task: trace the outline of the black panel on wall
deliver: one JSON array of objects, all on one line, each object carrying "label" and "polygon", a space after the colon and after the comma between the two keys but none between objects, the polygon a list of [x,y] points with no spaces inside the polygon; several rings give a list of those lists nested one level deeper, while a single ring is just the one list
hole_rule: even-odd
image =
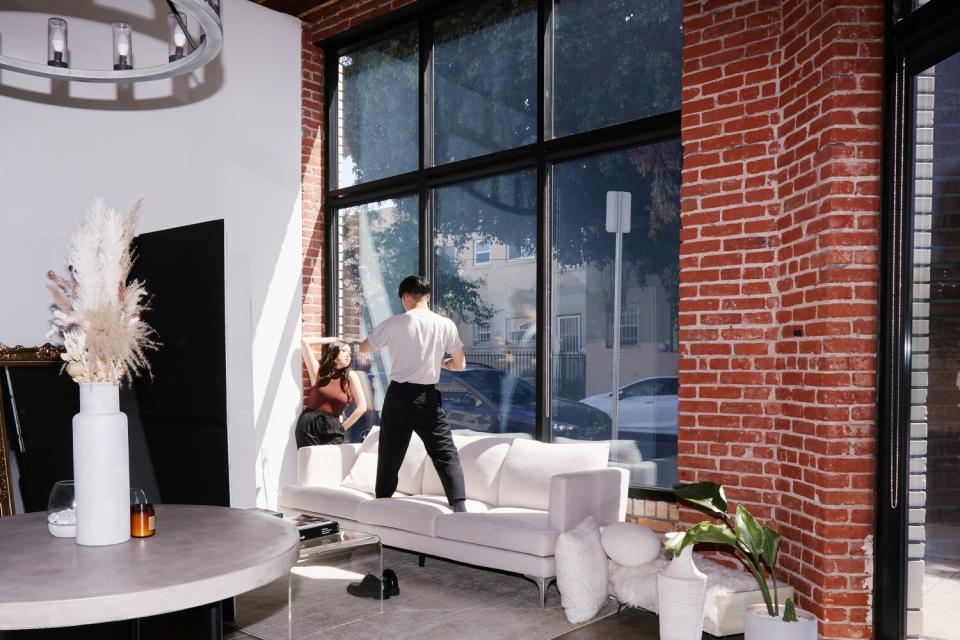
[{"label": "black panel on wall", "polygon": [[[4,378],[0,383],[10,455],[15,455],[19,473],[18,489],[26,512],[46,510],[49,493],[55,482],[72,478],[72,418],[79,410],[79,396],[76,384],[55,365],[38,367],[15,367],[0,369],[0,373]],[[23,451],[20,452],[19,441],[22,435]],[[16,405],[16,417],[13,410]]]},{"label": "black panel on wall", "polygon": [[[229,505],[226,399],[224,266],[224,225],[220,220],[142,234],[135,239],[136,259],[131,277],[144,281],[151,298],[150,309],[143,317],[156,330],[161,346],[149,354],[153,378],[139,378],[130,392],[121,395],[121,405],[131,422],[131,435],[136,432],[134,420],[141,423],[161,503]],[[145,475],[147,470],[132,467],[130,476]],[[135,456],[135,443],[131,442],[132,460]]]}]

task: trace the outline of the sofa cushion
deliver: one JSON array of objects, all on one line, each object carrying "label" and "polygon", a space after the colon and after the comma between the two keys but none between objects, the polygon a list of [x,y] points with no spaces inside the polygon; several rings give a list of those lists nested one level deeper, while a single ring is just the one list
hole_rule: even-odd
[{"label": "sofa cushion", "polygon": [[[384,526],[429,536],[435,536],[435,523],[438,518],[453,513],[445,497],[418,495],[395,498],[371,500],[360,505],[356,511],[358,521],[366,524]],[[486,512],[488,508],[487,504],[467,499],[466,508],[474,515]]]},{"label": "sofa cushion", "polygon": [[495,507],[483,514],[465,513],[453,513],[436,519],[436,537],[504,549],[545,557],[553,555],[559,532],[549,526],[547,513],[543,511],[512,507]]},{"label": "sofa cushion", "polygon": [[[496,504],[498,499],[500,473],[503,462],[509,450],[512,439],[497,436],[453,434],[453,439],[458,451],[463,472],[467,498],[490,504]],[[427,458],[424,465],[422,493],[440,495],[444,493],[442,484],[431,460]]]},{"label": "sofa cushion", "polygon": [[374,500],[373,495],[368,493],[345,487],[285,486],[282,491],[281,503],[285,509],[303,510],[341,518],[356,520],[357,508],[360,504]]},{"label": "sofa cushion", "polygon": [[[380,429],[376,428],[371,430],[363,442],[357,454],[356,460],[348,475],[342,482],[343,486],[375,494]],[[406,494],[416,494],[421,492],[424,463],[426,459],[426,451],[421,439],[414,433],[411,438],[404,460],[398,473],[398,482],[397,491]]]},{"label": "sofa cushion", "polygon": [[532,440],[514,439],[504,461],[501,473],[497,505],[502,506],[513,506],[544,510],[548,510],[551,477],[557,474],[606,468],[609,450],[608,442],[584,442],[565,444],[544,443]]}]

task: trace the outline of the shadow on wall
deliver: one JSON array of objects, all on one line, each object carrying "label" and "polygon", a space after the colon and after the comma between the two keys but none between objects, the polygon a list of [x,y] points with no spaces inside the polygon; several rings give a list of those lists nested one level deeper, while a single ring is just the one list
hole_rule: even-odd
[{"label": "shadow on wall", "polygon": [[[199,102],[216,94],[223,85],[224,75],[220,54],[200,71],[165,80],[151,81],[154,91],[164,82],[169,84],[169,91],[162,95],[138,99],[134,95],[134,83],[120,84],[100,83],[101,90],[95,92],[105,97],[81,97],[70,94],[73,82],[34,77],[8,70],[0,70],[0,96],[40,104],[101,111],[144,111],[174,107]],[[66,3],[54,0],[15,0],[3,8],[4,12],[40,13],[45,17],[57,16],[69,19],[73,17],[106,25],[115,22],[128,22],[134,32],[165,40],[167,28],[166,11],[156,11],[152,18],[129,13],[115,8],[98,5],[93,1]],[[4,52],[2,32],[0,35],[0,55],[11,55]],[[38,29],[37,38],[42,41],[42,34]],[[47,88],[27,88],[34,85]]]}]

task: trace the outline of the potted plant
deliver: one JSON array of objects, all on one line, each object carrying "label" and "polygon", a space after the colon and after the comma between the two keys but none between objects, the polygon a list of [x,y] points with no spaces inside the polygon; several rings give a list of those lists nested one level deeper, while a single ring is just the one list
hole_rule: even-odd
[{"label": "potted plant", "polygon": [[[813,614],[796,608],[791,599],[780,605],[777,591],[776,562],[781,536],[771,528],[759,524],[743,505],[737,505],[735,516],[730,514],[722,486],[711,482],[676,484],[674,488],[678,499],[693,505],[717,518],[719,522],[704,521],[685,531],[668,534],[666,549],[677,556],[686,548],[697,543],[711,543],[731,548],[756,579],[764,604],[751,606],[746,610],[744,622],[745,640],[817,640],[818,620]],[[773,587],[772,594],[766,578],[768,573]]]}]

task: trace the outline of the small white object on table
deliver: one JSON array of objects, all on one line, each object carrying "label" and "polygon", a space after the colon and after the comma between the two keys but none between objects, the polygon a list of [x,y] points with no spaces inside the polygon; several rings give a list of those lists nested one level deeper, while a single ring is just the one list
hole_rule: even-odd
[{"label": "small white object on table", "polygon": [[72,538],[52,537],[47,531],[47,513],[41,512],[0,518],[0,630],[63,627],[145,617],[217,602],[262,586],[288,573],[300,554],[300,540],[296,528],[283,520],[243,510],[220,507],[177,505],[157,505],[157,533],[152,537],[104,547],[78,546]]}]

